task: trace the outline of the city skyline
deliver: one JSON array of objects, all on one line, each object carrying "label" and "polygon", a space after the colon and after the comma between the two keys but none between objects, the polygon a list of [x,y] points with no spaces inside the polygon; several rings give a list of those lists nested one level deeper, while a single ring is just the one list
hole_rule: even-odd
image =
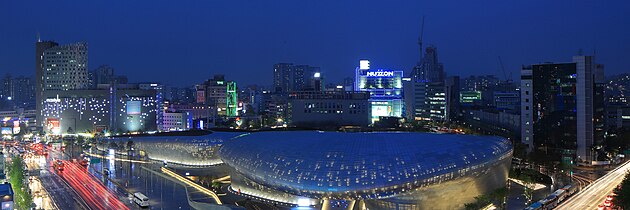
[{"label": "city skyline", "polygon": [[[345,77],[350,77],[359,59],[370,59],[375,67],[403,70],[407,75],[419,59],[417,40],[419,35],[422,16],[426,17],[424,32],[424,46],[434,45],[440,50],[440,59],[447,74],[461,76],[491,74],[503,77],[497,57],[501,56],[508,72],[516,80],[521,65],[551,61],[568,62],[565,58],[578,54],[581,48],[586,55],[596,54],[596,62],[606,64],[606,72],[610,75],[626,72],[623,53],[630,45],[624,38],[630,32],[623,26],[629,24],[623,13],[630,5],[618,2],[595,3],[575,2],[569,4],[544,2],[515,4],[496,2],[470,3],[461,7],[467,9],[450,8],[448,3],[412,3],[384,4],[369,2],[362,4],[321,2],[301,4],[289,2],[239,4],[235,3],[198,3],[178,4],[173,9],[167,5],[145,5],[141,3],[117,3],[102,5],[98,3],[43,3],[35,5],[19,2],[4,2],[2,8],[17,8],[1,10],[0,28],[8,29],[0,33],[2,48],[0,52],[0,74],[12,72],[16,75],[34,76],[33,47],[39,33],[42,40],[52,40],[62,43],[87,42],[90,46],[89,71],[101,65],[111,65],[119,74],[126,75],[135,82],[154,81],[176,86],[186,86],[199,83],[215,74],[221,73],[243,84],[271,85],[273,64],[285,62],[305,64],[320,67],[328,81],[340,81]],[[45,16],[47,9],[57,11],[55,18]],[[32,13],[19,13],[20,8],[31,8]],[[386,19],[374,14],[379,11],[388,14]],[[200,75],[194,79],[182,77],[187,74]],[[58,19],[73,20],[66,24],[60,24]],[[181,77],[172,77],[173,72],[183,73]],[[483,11],[485,15],[475,15],[475,11]],[[546,33],[525,33],[540,30]],[[282,28],[291,29],[287,34]],[[584,32],[584,27],[593,29]]]}]

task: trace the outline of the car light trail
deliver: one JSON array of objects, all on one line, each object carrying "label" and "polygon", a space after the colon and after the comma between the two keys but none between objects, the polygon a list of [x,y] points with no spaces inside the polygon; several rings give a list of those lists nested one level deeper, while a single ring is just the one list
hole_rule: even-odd
[{"label": "car light trail", "polygon": [[128,210],[129,208],[121,202],[115,194],[107,189],[103,184],[87,173],[86,169],[81,167],[74,163],[67,161],[63,161],[65,166],[63,171],[59,173],[80,195],[88,204],[92,208],[101,210],[111,209],[124,210]]},{"label": "car light trail", "polygon": [[581,191],[568,199],[557,207],[557,209],[596,209],[597,207],[616,186],[621,183],[626,173],[630,168],[630,162],[626,162],[615,169],[611,171],[607,174],[596,180],[589,185]]}]

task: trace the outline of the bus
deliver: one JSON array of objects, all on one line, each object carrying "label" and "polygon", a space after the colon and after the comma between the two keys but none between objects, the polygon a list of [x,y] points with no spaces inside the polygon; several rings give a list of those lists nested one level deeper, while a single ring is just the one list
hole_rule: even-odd
[{"label": "bus", "polygon": [[141,207],[148,207],[149,205],[149,201],[148,197],[147,197],[143,194],[139,192],[135,192],[137,193],[134,193],[134,199],[133,199],[135,203]]}]

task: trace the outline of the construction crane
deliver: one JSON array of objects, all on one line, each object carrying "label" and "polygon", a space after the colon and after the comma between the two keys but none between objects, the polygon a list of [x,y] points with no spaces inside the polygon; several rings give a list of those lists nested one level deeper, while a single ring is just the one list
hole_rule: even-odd
[{"label": "construction crane", "polygon": [[511,71],[509,77],[507,76],[502,60],[500,56],[498,56],[498,61],[501,68],[502,72],[504,76],[505,81],[511,81],[512,73],[511,75]]},{"label": "construction crane", "polygon": [[422,21],[420,35],[418,39],[419,48],[420,52],[420,61],[418,62],[422,62],[423,54],[423,36],[424,26],[425,16],[422,16]]}]

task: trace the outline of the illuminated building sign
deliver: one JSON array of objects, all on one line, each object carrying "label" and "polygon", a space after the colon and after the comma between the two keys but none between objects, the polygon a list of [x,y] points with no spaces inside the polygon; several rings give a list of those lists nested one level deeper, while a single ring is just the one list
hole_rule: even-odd
[{"label": "illuminated building sign", "polygon": [[130,115],[140,115],[141,113],[141,105],[142,105],[141,101],[127,101],[126,108],[127,106],[127,114]]},{"label": "illuminated building sign", "polygon": [[62,101],[58,98],[49,98],[45,100],[45,102],[54,103],[58,103]]},{"label": "illuminated building sign", "polygon": [[477,91],[463,91],[461,92],[460,93],[460,102],[463,103],[473,103],[473,102],[481,100],[481,92]]},{"label": "illuminated building sign", "polygon": [[394,75],[394,71],[388,70],[381,70],[377,71],[367,71],[366,74],[367,77],[393,77]]},{"label": "illuminated building sign", "polygon": [[360,67],[358,67],[362,70],[366,70],[370,68],[370,64],[369,60],[361,60],[359,61],[360,63]]}]

